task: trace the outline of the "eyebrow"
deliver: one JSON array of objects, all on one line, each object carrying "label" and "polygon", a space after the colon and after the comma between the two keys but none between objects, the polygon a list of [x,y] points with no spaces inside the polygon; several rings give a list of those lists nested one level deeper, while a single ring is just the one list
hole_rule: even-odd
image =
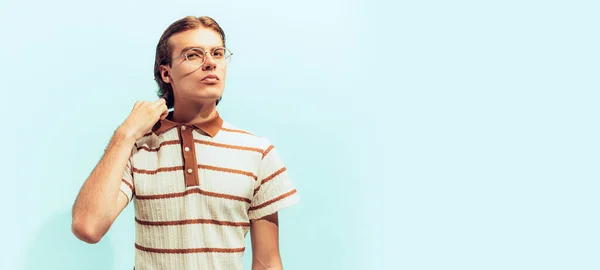
[{"label": "eyebrow", "polygon": [[[192,46],[187,46],[183,48],[180,52],[180,54],[182,54],[188,50],[194,48],[199,48],[205,51],[207,51],[207,50],[203,48],[202,46],[194,45]],[[210,48],[210,50],[208,50],[209,51],[213,49],[216,48],[224,47],[222,46],[217,46]]]}]

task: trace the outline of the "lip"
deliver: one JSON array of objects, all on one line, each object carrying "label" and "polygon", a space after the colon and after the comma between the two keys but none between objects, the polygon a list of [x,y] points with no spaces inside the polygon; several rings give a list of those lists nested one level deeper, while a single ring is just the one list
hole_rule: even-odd
[{"label": "lip", "polygon": [[204,80],[211,81],[218,81],[219,79],[219,77],[217,75],[213,74],[209,74],[202,78],[202,81],[206,81]]}]

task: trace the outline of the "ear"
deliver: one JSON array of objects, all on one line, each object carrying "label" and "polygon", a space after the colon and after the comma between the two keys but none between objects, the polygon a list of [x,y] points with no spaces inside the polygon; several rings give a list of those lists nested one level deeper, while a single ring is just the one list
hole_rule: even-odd
[{"label": "ear", "polygon": [[160,71],[161,77],[163,81],[163,82],[167,83],[171,83],[172,81],[172,79],[170,75],[170,69],[164,65],[161,65],[160,67]]}]

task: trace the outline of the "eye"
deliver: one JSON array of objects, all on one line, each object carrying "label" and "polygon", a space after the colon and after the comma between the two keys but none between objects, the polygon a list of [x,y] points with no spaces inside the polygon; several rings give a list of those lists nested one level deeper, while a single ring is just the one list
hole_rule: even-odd
[{"label": "eye", "polygon": [[196,50],[192,50],[188,51],[187,56],[188,59],[190,60],[202,58],[204,56],[204,52],[200,50],[194,49]]},{"label": "eye", "polygon": [[221,49],[215,49],[213,52],[213,57],[218,58],[220,58],[224,56],[224,49],[220,48]]}]

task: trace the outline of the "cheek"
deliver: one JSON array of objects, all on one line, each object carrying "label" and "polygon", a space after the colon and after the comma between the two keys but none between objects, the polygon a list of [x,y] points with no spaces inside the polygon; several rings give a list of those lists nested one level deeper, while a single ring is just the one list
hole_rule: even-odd
[{"label": "cheek", "polygon": [[222,78],[224,80],[225,80],[227,73],[227,69],[225,68],[221,69],[223,70],[219,70],[221,71],[219,75],[221,79]]},{"label": "cheek", "polygon": [[180,67],[174,68],[171,71],[171,77],[174,84],[180,84],[181,81],[187,79],[185,78],[189,76],[189,71],[188,71],[183,68],[179,66]]},{"label": "cheek", "polygon": [[177,85],[184,85],[192,83],[199,82],[203,77],[201,72],[195,72],[192,70],[181,70],[176,78],[174,78],[176,86]]}]

